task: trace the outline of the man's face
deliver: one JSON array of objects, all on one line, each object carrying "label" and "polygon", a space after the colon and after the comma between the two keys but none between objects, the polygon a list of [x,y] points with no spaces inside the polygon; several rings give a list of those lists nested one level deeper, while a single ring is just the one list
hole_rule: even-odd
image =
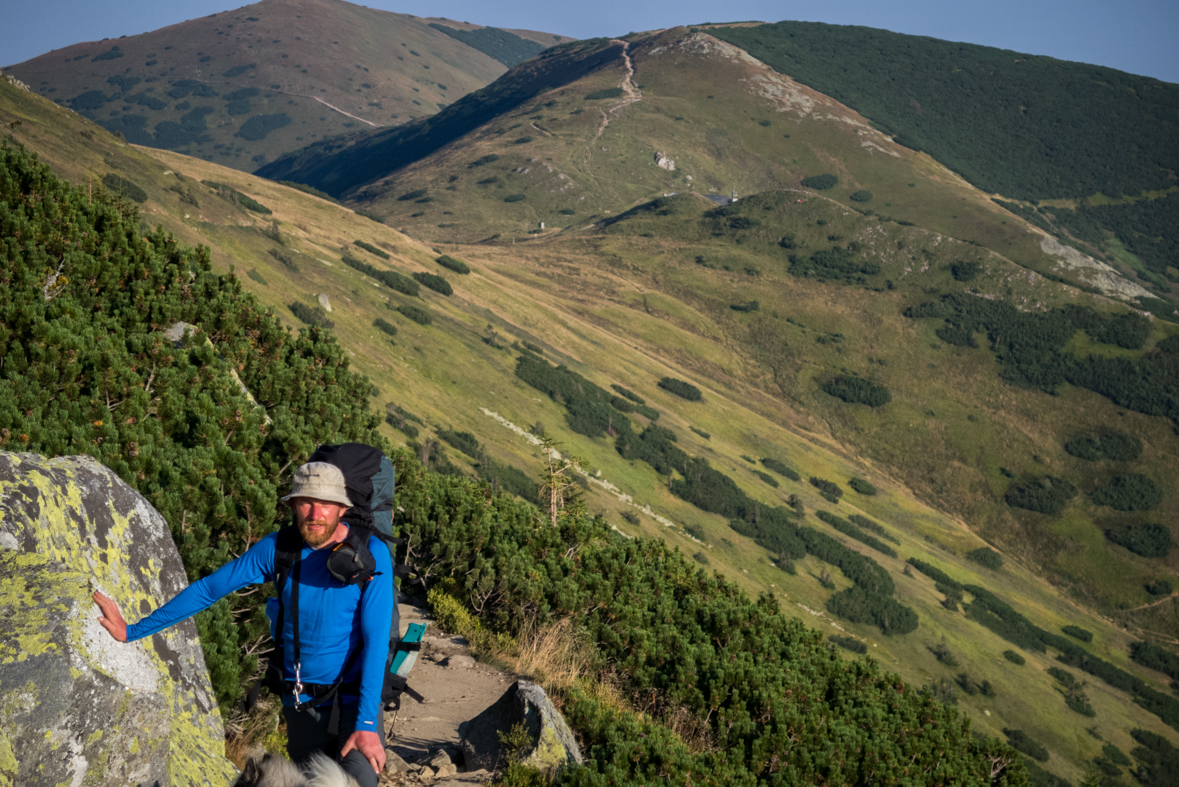
[{"label": "man's face", "polygon": [[338,503],[310,498],[296,498],[291,501],[296,524],[305,542],[314,549],[325,544],[334,536],[339,525],[342,515],[348,508]]}]

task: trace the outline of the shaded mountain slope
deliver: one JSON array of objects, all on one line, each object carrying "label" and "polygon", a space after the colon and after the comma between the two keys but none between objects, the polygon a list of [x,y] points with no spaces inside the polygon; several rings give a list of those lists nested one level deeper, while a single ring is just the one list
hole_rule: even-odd
[{"label": "shaded mountain slope", "polygon": [[558,47],[533,61],[515,68],[495,83],[494,88],[477,91],[444,110],[436,117],[404,127],[375,133],[362,133],[340,139],[328,139],[289,154],[259,169],[256,174],[276,180],[293,180],[339,196],[388,172],[410,165],[544,91],[559,87],[579,78],[616,58],[623,44],[601,41],[570,44]]},{"label": "shaded mountain slope", "polygon": [[[439,22],[376,10],[338,0],[265,0],[248,6],[117,40],[76,44],[7,68],[39,93],[89,117],[135,143],[175,150],[249,170],[285,151],[353,129],[393,126],[428,116],[504,73],[503,61],[530,55],[569,38],[535,33],[528,39],[498,29]],[[462,32],[474,46],[445,33],[451,24],[469,29]],[[499,51],[480,44],[485,38],[495,43]]]}]

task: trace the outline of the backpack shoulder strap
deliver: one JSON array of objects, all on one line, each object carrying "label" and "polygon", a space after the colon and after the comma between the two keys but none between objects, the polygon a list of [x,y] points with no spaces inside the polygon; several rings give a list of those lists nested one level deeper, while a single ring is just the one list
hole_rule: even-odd
[{"label": "backpack shoulder strap", "polygon": [[[304,542],[297,526],[289,525],[278,530],[275,549],[274,582],[277,597],[278,609],[275,622],[275,646],[269,661],[266,678],[273,690],[278,691],[277,686],[286,679],[283,668],[284,654],[283,634],[285,622],[284,618],[283,589],[294,565],[298,561]],[[297,595],[292,594],[293,614],[297,623]]]},{"label": "backpack shoulder strap", "polygon": [[281,595],[283,587],[293,565],[299,558],[303,545],[303,538],[297,526],[290,525],[280,529],[278,532],[275,550],[274,579],[275,587],[279,597],[280,610],[282,604]]}]

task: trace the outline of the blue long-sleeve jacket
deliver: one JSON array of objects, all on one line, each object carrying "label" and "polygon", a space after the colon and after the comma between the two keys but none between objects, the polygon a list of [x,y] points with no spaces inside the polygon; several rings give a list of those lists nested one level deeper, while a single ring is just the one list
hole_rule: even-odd
[{"label": "blue long-sleeve jacket", "polygon": [[[360,693],[356,730],[376,731],[393,614],[393,569],[389,550],[378,538],[370,537],[368,546],[374,558],[377,573],[362,592],[359,585],[345,586],[332,576],[325,565],[330,550],[304,547],[300,556],[299,628],[301,652],[301,679],[304,684],[334,684],[339,678],[352,649],[363,647],[359,660],[344,679],[347,683],[360,677]],[[274,580],[276,533],[262,538],[243,555],[191,585],[146,618],[127,628],[128,642],[150,636],[205,609],[223,597],[248,585]],[[290,596],[294,571],[283,587],[284,627],[282,634],[284,674],[289,681],[295,678],[293,655],[293,616]],[[270,600],[268,609],[273,629],[276,600]]]}]

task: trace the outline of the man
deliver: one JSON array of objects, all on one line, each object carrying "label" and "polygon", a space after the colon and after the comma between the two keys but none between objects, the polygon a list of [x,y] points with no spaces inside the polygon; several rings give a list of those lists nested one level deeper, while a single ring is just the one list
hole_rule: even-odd
[{"label": "man", "polygon": [[[380,703],[393,609],[393,571],[389,550],[373,535],[367,544],[376,566],[372,579],[364,584],[345,584],[328,570],[328,557],[349,535],[349,526],[340,519],[351,505],[341,469],[325,462],[311,462],[300,467],[295,474],[291,494],[282,499],[289,504],[304,545],[282,589],[282,632],[275,631],[278,602],[272,598],[267,606],[273,632],[283,644],[283,674],[287,682],[282,698],[288,733],[288,753],[294,762],[303,762],[319,751],[338,759],[346,771],[364,787],[376,787],[385,759],[383,722]],[[99,622],[116,640],[127,642],[147,637],[195,614],[243,586],[275,580],[275,558],[278,533],[264,537],[240,557],[193,584],[143,620],[128,627],[115,602],[99,593],[93,595],[102,613]],[[336,684],[341,685],[332,700],[321,699]],[[297,613],[291,597],[297,585]]]}]

